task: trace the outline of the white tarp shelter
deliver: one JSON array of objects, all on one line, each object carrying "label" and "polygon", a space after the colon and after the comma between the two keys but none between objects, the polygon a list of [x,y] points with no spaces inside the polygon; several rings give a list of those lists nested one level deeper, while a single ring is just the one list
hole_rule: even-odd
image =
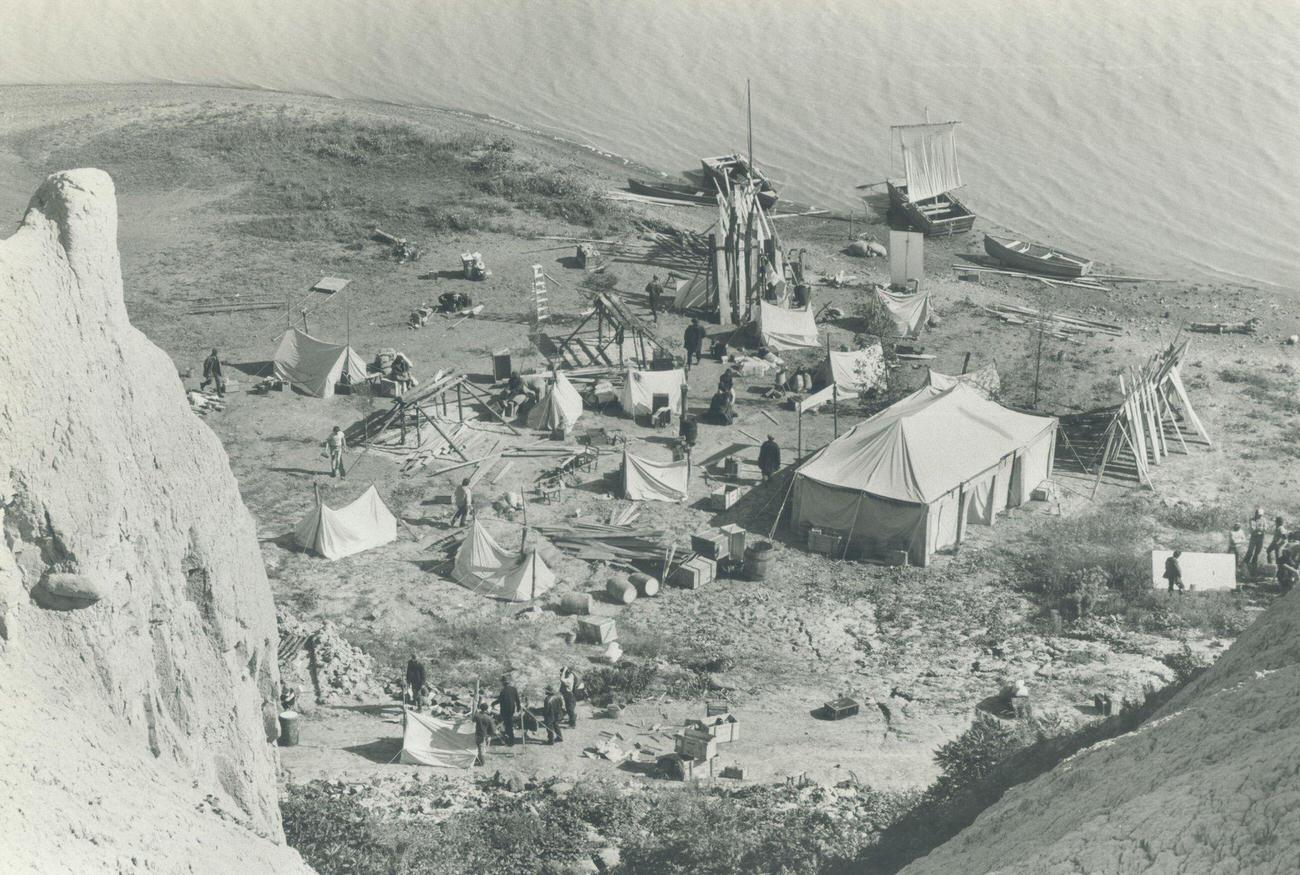
[{"label": "white tarp shelter", "polygon": [[372,484],[359,498],[342,508],[334,509],[327,506],[318,497],[315,508],[303,520],[294,531],[294,539],[301,547],[314,551],[326,559],[335,560],[386,544],[396,540],[396,519]]},{"label": "white tarp shelter", "polygon": [[878,298],[889,314],[894,324],[896,336],[915,336],[928,321],[932,313],[930,303],[929,292],[910,294],[896,294],[878,286],[876,292]]},{"label": "white tarp shelter", "polygon": [[688,496],[689,465],[685,460],[677,462],[657,462],[635,456],[625,450],[623,458],[623,497],[634,500],[646,500],[676,502],[684,502]]},{"label": "white tarp shelter", "polygon": [[522,554],[502,547],[479,521],[474,520],[456,555],[452,576],[455,581],[485,596],[514,602],[530,600],[554,587],[555,576],[548,564],[539,556],[539,547],[528,547]]},{"label": "white tarp shelter", "polygon": [[[1187,589],[1199,591],[1216,590],[1234,590],[1237,585],[1235,556],[1230,553],[1209,553],[1183,552],[1178,559],[1184,585]],[[1170,550],[1153,550],[1151,560],[1153,584],[1158,589],[1167,589],[1168,583],[1164,576],[1165,562],[1173,554]]]},{"label": "white tarp shelter", "polygon": [[336,384],[345,378],[353,383],[365,382],[367,375],[367,365],[350,346],[327,343],[294,328],[281,334],[273,359],[274,373],[276,378],[289,383],[308,394],[324,398],[333,396]]},{"label": "white tarp shelter", "polygon": [[819,367],[816,376],[816,381],[828,385],[834,384],[840,389],[840,397],[846,397],[846,393],[864,392],[878,385],[884,379],[885,367],[882,345],[877,342],[863,349],[846,351],[831,351]]},{"label": "white tarp shelter", "polygon": [[995,366],[991,364],[981,368],[961,375],[947,375],[931,369],[928,374],[928,385],[942,390],[949,388],[958,383],[964,383],[976,389],[989,398],[996,398],[1000,391],[1000,377]]},{"label": "white tarp shelter", "polygon": [[992,524],[997,512],[1026,502],[1034,488],[1050,477],[1054,456],[1057,419],[1020,413],[998,405],[963,383],[946,390],[925,386],[857,426],[810,457],[796,472],[793,494],[793,518],[796,525],[824,527],[850,533],[850,542],[863,555],[879,555],[887,551],[907,551],[910,563],[924,566],[934,551],[959,544],[968,523]]},{"label": "white tarp shelter", "polygon": [[473,720],[453,721],[404,709],[402,750],[400,756],[400,763],[467,769],[473,767],[477,754]]},{"label": "white tarp shelter", "polygon": [[811,308],[791,309],[778,306],[765,301],[759,301],[758,330],[760,343],[767,348],[778,351],[794,349],[819,347],[818,330]]},{"label": "white tarp shelter", "polygon": [[657,371],[628,369],[625,373],[620,400],[620,404],[626,413],[633,417],[651,414],[653,395],[668,395],[668,407],[676,410],[680,404],[681,387],[686,385],[685,371],[681,369]]},{"label": "white tarp shelter", "polygon": [[583,412],[583,402],[581,396],[564,374],[557,371],[553,379],[536,405],[528,412],[527,423],[530,428],[552,431],[559,429],[566,431],[571,429]]}]

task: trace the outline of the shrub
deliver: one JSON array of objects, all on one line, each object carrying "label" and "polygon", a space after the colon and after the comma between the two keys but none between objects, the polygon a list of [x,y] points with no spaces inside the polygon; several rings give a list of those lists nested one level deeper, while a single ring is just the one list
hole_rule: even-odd
[{"label": "shrub", "polygon": [[1184,685],[1196,677],[1209,667],[1209,661],[1194,653],[1188,644],[1184,643],[1180,650],[1165,655],[1161,661],[1175,673],[1176,684]]},{"label": "shrub", "polygon": [[583,677],[589,696],[593,702],[600,704],[608,704],[615,701],[625,704],[643,698],[657,677],[657,669],[651,664],[629,659],[625,659],[613,666],[595,668]]},{"label": "shrub", "polygon": [[544,873],[555,870],[556,865],[575,860],[587,850],[586,831],[582,822],[572,811],[555,805],[536,805],[523,800],[507,800],[500,808],[461,812],[448,819],[436,830],[406,828],[397,872],[417,875],[477,875],[484,872]]},{"label": "shrub", "polygon": [[320,875],[390,875],[396,871],[392,863],[392,850],[379,839],[376,820],[353,799],[329,795],[318,786],[289,786],[287,796],[281,801],[281,811],[286,839]]},{"label": "shrub", "polygon": [[1160,507],[1157,511],[1157,517],[1164,524],[1177,529],[1194,532],[1225,531],[1240,517],[1234,509],[1216,505],[1194,506],[1182,504]]},{"label": "shrub", "polygon": [[1149,540],[1140,534],[1149,529],[1140,516],[1124,508],[1110,508],[1103,512],[1098,512],[1040,527],[1029,534],[1030,544],[1023,557],[1022,566],[1026,587],[1055,599],[1069,597],[1083,586],[1103,581],[1106,588],[1115,592],[1123,603],[1134,606],[1149,603],[1152,598],[1149,559]]}]

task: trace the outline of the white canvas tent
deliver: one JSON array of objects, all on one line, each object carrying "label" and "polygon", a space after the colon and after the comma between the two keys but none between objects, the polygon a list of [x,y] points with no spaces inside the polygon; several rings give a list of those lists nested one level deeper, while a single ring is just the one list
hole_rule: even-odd
[{"label": "white canvas tent", "polygon": [[367,365],[350,346],[327,343],[294,328],[281,334],[273,359],[275,377],[289,383],[310,395],[325,398],[334,395],[335,385],[346,377],[352,383],[365,382],[367,375]]},{"label": "white canvas tent", "polygon": [[453,568],[453,580],[485,596],[515,602],[531,600],[552,588],[555,583],[554,573],[540,555],[538,547],[530,547],[521,553],[501,547],[480,522],[475,519],[457,552]]},{"label": "white canvas tent", "polygon": [[625,373],[620,399],[620,403],[625,412],[634,417],[650,414],[654,394],[667,395],[669,407],[676,410],[680,402],[681,387],[686,384],[685,373],[683,369],[656,371],[628,369]]},{"label": "white canvas tent", "polygon": [[864,555],[878,555],[886,551],[906,551],[912,564],[925,565],[934,551],[959,544],[967,523],[991,524],[999,511],[1025,503],[1033,489],[1050,476],[1054,459],[1056,419],[1015,412],[993,402],[962,382],[944,391],[927,385],[857,426],[809,458],[797,471],[792,495],[795,525],[825,527],[850,533],[850,543]]},{"label": "white canvas tent", "polygon": [[759,301],[758,331],[760,343],[770,349],[778,351],[794,349],[819,347],[818,330],[811,308],[789,309],[772,304],[766,301]]},{"label": "white canvas tent", "polygon": [[327,559],[335,560],[386,544],[396,540],[396,519],[372,484],[359,498],[342,508],[334,509],[324,504],[317,493],[316,507],[303,520],[294,531],[294,539],[302,548],[312,550]]},{"label": "white canvas tent", "polygon": [[684,502],[688,498],[689,465],[686,461],[674,462],[658,462],[634,456],[625,450],[623,457],[623,494],[627,499],[675,502]]},{"label": "white canvas tent", "polygon": [[472,720],[453,721],[404,709],[402,750],[400,756],[400,763],[467,769],[472,767],[477,757],[474,727]]},{"label": "white canvas tent", "polygon": [[981,368],[961,375],[948,375],[932,370],[928,374],[928,385],[940,389],[950,388],[958,383],[964,383],[981,392],[985,397],[996,398],[1000,391],[1000,377],[995,366],[991,364]]},{"label": "white canvas tent", "polygon": [[552,431],[559,429],[566,431],[571,429],[583,412],[583,404],[581,396],[564,374],[557,371],[542,397],[528,414],[527,423],[530,428]]},{"label": "white canvas tent", "polygon": [[915,336],[928,321],[931,315],[930,297],[928,292],[906,295],[895,294],[881,287],[876,287],[876,295],[888,312],[894,324],[897,336]]},{"label": "white canvas tent", "polygon": [[851,397],[848,393],[865,392],[879,384],[885,376],[885,366],[882,346],[877,342],[863,349],[846,351],[831,351],[818,369],[815,382],[838,386],[840,398]]}]

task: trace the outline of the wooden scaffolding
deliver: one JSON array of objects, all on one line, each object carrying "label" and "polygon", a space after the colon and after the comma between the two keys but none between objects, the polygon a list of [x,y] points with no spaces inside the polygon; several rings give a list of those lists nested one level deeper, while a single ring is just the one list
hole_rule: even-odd
[{"label": "wooden scaffolding", "polygon": [[620,297],[610,292],[596,292],[593,301],[593,306],[567,336],[557,341],[539,333],[537,346],[549,360],[553,368],[622,367],[628,357],[643,367],[649,367],[654,358],[672,355],[672,348],[659,337],[652,326],[635,314]]}]

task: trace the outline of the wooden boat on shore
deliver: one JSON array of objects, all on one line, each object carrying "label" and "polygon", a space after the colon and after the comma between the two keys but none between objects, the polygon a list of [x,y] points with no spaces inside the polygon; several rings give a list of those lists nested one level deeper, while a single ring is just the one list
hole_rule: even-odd
[{"label": "wooden boat on shore", "polygon": [[1025,272],[1065,278],[1079,278],[1089,273],[1094,265],[1091,260],[1040,244],[985,234],[984,247],[988,255],[1005,265]]},{"label": "wooden boat on shore", "polygon": [[713,191],[706,191],[695,185],[669,182],[646,182],[632,178],[628,178],[628,190],[636,194],[663,199],[676,200],[696,204],[716,204],[717,193]]},{"label": "wooden boat on shore", "polygon": [[701,159],[702,170],[684,174],[689,181],[704,189],[713,189],[716,185],[724,191],[732,184],[748,179],[756,185],[760,204],[766,209],[772,208],[779,199],[779,195],[768,178],[745,158],[737,153]]},{"label": "wooden boat on shore", "polygon": [[975,214],[958,199],[953,190],[962,186],[956,158],[955,129],[958,122],[891,126],[891,136],[896,137],[906,178],[886,180],[891,207],[900,213],[910,226],[929,236],[949,235],[967,232],[974,226]]}]

